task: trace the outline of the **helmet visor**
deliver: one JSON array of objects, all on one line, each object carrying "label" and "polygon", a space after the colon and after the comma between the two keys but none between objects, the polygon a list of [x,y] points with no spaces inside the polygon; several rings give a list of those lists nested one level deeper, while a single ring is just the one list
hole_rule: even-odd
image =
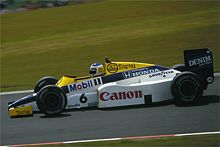
[{"label": "helmet visor", "polygon": [[96,69],[95,68],[91,68],[89,72],[89,74],[96,74]]}]

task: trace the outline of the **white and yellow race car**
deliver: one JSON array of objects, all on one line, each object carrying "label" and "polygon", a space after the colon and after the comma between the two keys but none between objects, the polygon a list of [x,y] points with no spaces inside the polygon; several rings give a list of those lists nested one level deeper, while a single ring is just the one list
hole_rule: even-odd
[{"label": "white and yellow race car", "polygon": [[149,104],[174,99],[175,104],[189,104],[194,103],[199,100],[207,86],[214,81],[213,66],[213,57],[210,49],[204,49],[184,50],[184,56],[185,64],[179,64],[172,67],[171,68],[153,64],[134,62],[112,62],[107,59],[104,65],[96,63],[91,65],[90,70],[90,75],[84,77],[64,76],[58,80],[53,77],[45,77],[39,80],[36,85],[33,94],[26,96],[8,104],[9,115],[12,117],[21,116],[32,115],[36,110],[47,115],[57,115],[68,109],[72,109],[90,107],[106,108],[123,106]]}]

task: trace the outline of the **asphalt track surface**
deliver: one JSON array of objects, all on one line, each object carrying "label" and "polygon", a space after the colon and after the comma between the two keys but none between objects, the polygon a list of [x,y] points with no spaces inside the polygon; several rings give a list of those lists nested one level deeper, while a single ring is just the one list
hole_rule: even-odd
[{"label": "asphalt track surface", "polygon": [[220,75],[216,80],[214,84],[210,85],[208,89],[204,94],[199,104],[191,106],[177,107],[172,102],[160,103],[154,105],[150,107],[148,106],[141,106],[107,109],[100,110],[96,108],[88,109],[82,109],[66,112],[59,116],[55,117],[48,117],[43,114],[34,114],[34,117],[13,118],[13,119],[8,116],[7,107],[7,103],[28,94],[21,94],[1,95],[0,103],[1,105],[1,141],[0,145],[25,144],[39,143],[56,142],[93,139],[123,137],[152,135],[173,134],[184,133],[205,132],[220,131],[220,94],[219,87]]}]

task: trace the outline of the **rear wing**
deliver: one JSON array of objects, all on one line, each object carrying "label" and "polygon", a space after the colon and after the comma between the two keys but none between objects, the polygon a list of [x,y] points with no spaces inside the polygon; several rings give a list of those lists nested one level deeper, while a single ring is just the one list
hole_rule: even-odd
[{"label": "rear wing", "polygon": [[204,83],[206,85],[210,84],[214,82],[213,62],[213,57],[212,52],[210,49],[206,48],[202,49],[198,49],[188,50],[184,50],[184,57],[185,65],[189,71],[196,73],[201,79]]}]

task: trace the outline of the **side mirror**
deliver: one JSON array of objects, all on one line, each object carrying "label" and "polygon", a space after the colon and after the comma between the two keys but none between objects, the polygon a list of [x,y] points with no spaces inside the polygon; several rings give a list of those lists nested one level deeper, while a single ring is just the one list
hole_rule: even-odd
[{"label": "side mirror", "polygon": [[105,62],[107,63],[111,63],[111,61],[107,58],[109,57],[105,56]]}]

